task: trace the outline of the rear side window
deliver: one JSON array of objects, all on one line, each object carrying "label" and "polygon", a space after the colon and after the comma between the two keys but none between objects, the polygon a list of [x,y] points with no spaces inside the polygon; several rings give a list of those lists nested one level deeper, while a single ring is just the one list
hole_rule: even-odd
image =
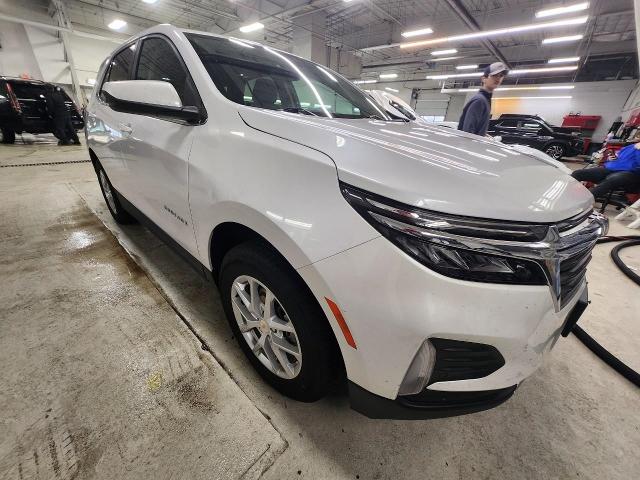
[{"label": "rear side window", "polygon": [[197,94],[193,83],[181,60],[170,44],[164,39],[157,37],[153,37],[144,40],[142,43],[135,80],[152,80],[165,81],[171,83],[175,88],[184,106],[195,106],[200,104],[199,98]]},{"label": "rear side window", "polygon": [[105,82],[110,81],[115,81],[130,80],[130,75],[131,67],[133,63],[135,50],[135,45],[132,45],[119,53],[114,57],[110,65],[108,74],[105,79]]},{"label": "rear side window", "polygon": [[513,119],[505,119],[507,120],[503,120],[500,122],[500,126],[503,127],[513,128],[517,127],[517,120]]},{"label": "rear side window", "polygon": [[13,82],[12,87],[13,91],[17,98],[22,99],[44,99],[45,97],[46,89],[44,85],[38,84],[33,84],[25,82]]}]

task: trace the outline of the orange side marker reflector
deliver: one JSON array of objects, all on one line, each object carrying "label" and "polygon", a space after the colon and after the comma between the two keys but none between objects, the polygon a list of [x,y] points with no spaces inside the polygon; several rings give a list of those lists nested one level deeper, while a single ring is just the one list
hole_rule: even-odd
[{"label": "orange side marker reflector", "polygon": [[347,343],[349,345],[355,349],[357,349],[356,344],[351,333],[343,316],[337,304],[331,300],[326,297],[325,298],[341,329]]}]

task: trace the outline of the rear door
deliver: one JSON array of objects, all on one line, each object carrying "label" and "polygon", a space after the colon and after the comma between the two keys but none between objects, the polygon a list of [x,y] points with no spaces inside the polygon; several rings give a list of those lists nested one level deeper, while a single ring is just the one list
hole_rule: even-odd
[{"label": "rear door", "polygon": [[508,118],[506,118],[497,121],[495,126],[493,135],[498,135],[502,137],[502,143],[509,144],[518,143],[517,120]]},{"label": "rear door", "polygon": [[31,133],[45,133],[51,131],[51,125],[46,106],[46,96],[45,98],[46,89],[45,85],[36,82],[20,81],[9,81],[11,87],[21,106],[23,127],[24,131]]},{"label": "rear door", "polygon": [[[181,122],[135,114],[119,113],[121,123],[125,124],[130,133],[122,143],[122,154],[131,180],[136,186],[129,191],[128,200],[191,254],[197,257],[197,250],[188,199],[188,159],[193,139],[198,127]],[[171,42],[164,35],[152,35],[141,40],[133,80],[156,80],[169,82],[175,87],[183,106],[202,106],[200,97],[181,57]]]},{"label": "rear door", "polygon": [[521,139],[519,143],[536,148],[541,148],[541,144],[540,137],[546,133],[546,129],[538,120],[527,119],[518,121],[518,131]]}]

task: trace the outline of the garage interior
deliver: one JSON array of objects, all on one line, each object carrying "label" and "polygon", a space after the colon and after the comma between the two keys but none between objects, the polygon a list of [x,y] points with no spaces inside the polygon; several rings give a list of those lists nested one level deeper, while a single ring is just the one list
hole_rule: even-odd
[{"label": "garage interior", "polygon": [[[542,367],[519,386],[511,400],[491,410],[455,417],[413,421],[370,419],[350,409],[346,388],[341,385],[320,401],[305,404],[285,397],[264,382],[240,350],[225,317],[218,290],[143,225],[117,225],[105,204],[82,130],[78,132],[81,145],[60,145],[53,133],[16,133],[14,142],[0,144],[0,366],[0,479],[146,478],[383,479],[392,478],[633,479],[640,473],[640,392],[636,385],[607,365],[573,335],[560,339]],[[583,140],[582,151],[559,159],[573,171],[640,141],[640,88],[638,68],[640,5],[637,0],[548,1],[535,0],[0,0],[0,76],[61,86],[82,113],[91,99],[102,62],[131,36],[160,23],[263,43],[324,65],[367,90],[387,91],[407,103],[422,121],[455,127],[465,105],[480,87],[480,71],[493,62],[503,62],[512,71],[492,96],[492,120],[506,114],[545,118],[549,125],[571,129]],[[613,263],[609,253],[618,243],[596,245],[587,273],[590,302],[578,325],[631,369],[640,372],[640,300],[638,286]],[[617,219],[621,205],[614,200],[604,208],[611,236],[639,236],[629,219]],[[448,41],[434,46],[403,48],[405,42],[503,30],[513,31]],[[640,246],[624,249],[619,255],[630,270],[640,273]],[[518,27],[585,16],[585,21],[558,28],[523,29]],[[577,5],[575,10],[545,18],[535,12]],[[640,199],[640,190],[618,199],[630,204]],[[405,35],[429,27],[430,34]]]}]

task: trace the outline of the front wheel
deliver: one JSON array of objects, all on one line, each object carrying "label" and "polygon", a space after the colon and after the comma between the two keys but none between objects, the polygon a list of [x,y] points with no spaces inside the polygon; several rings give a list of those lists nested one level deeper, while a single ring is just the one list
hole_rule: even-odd
[{"label": "front wheel", "polygon": [[115,220],[119,224],[131,224],[136,222],[134,218],[123,208],[116,194],[117,193],[110,182],[105,171],[100,163],[96,162],[96,173],[98,177],[100,187],[109,210]]},{"label": "front wheel", "polygon": [[249,362],[268,383],[281,393],[297,400],[309,402],[322,398],[327,392],[336,373],[338,364],[335,340],[323,312],[294,270],[270,249],[257,242],[247,242],[231,249],[223,259],[220,275],[219,285],[223,307],[232,330]]},{"label": "front wheel", "polygon": [[1,132],[2,137],[1,139],[1,143],[6,144],[14,144],[15,142],[15,131],[9,128],[3,128],[0,130]]},{"label": "front wheel", "polygon": [[565,148],[563,145],[559,144],[549,144],[545,149],[545,153],[550,156],[555,160],[560,160],[565,154]]}]

